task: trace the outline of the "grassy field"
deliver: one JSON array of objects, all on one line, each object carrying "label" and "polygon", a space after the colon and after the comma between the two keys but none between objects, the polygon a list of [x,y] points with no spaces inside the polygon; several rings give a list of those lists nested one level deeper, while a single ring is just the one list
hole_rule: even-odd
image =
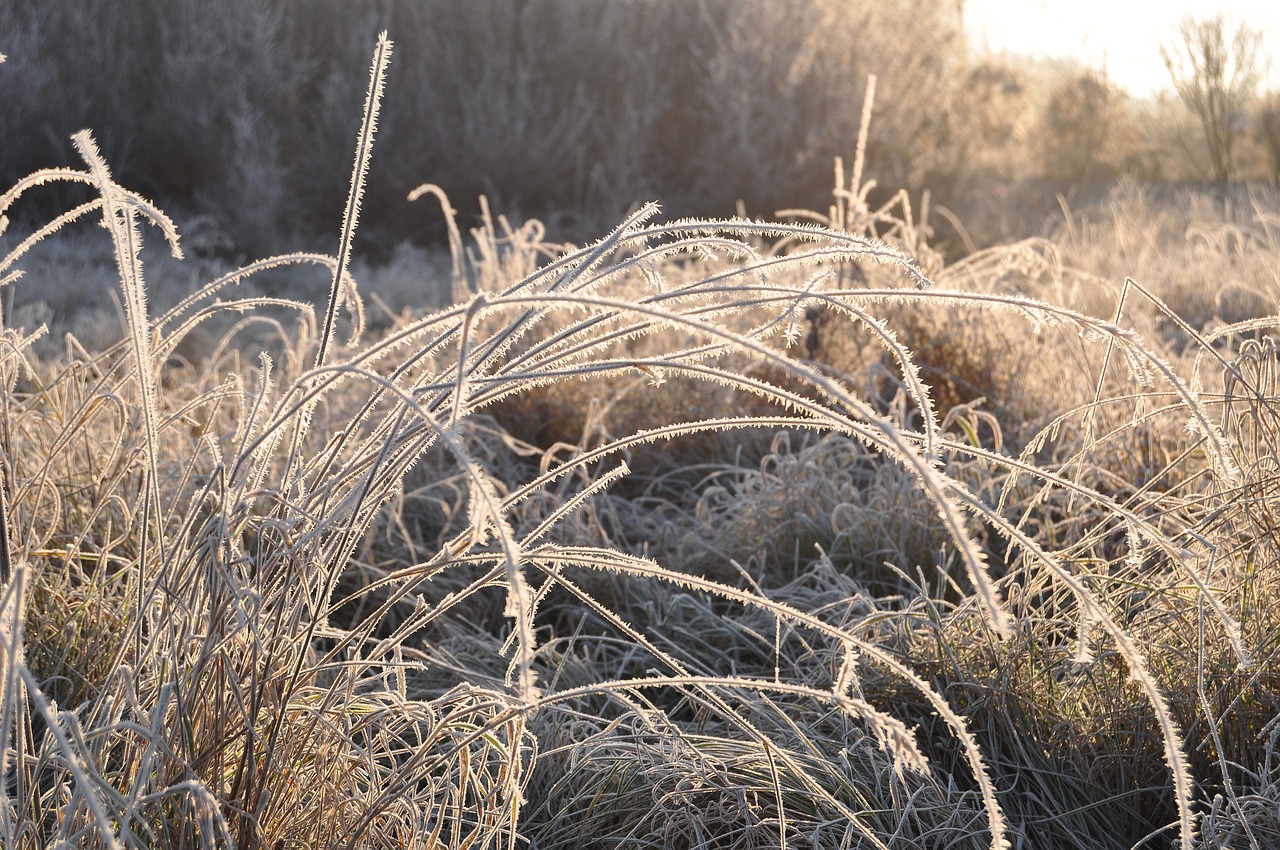
[{"label": "grassy field", "polygon": [[862,149],[836,168],[830,209],[775,219],[669,220],[645,205],[587,246],[549,243],[538,220],[515,224],[494,213],[465,233],[442,190],[424,185],[410,195],[448,223],[448,255],[406,249],[378,269],[351,260],[391,44],[381,39],[375,54],[342,231],[334,255],[289,253],[227,270],[177,258],[178,234],[165,214],[112,176],[87,130],[73,139],[82,167],[36,171],[0,196],[4,216],[53,183],[89,186],[91,199],[28,233],[0,233],[3,488],[0,843],[11,848],[614,848],[627,847],[1266,848],[1280,843],[1280,549],[1280,366],[1274,341],[1280,285],[1280,195],[1272,188],[1164,196],[1124,183],[1104,203],[1063,213],[1043,237],[947,259],[932,248],[928,200],[903,193],[873,209]]}]

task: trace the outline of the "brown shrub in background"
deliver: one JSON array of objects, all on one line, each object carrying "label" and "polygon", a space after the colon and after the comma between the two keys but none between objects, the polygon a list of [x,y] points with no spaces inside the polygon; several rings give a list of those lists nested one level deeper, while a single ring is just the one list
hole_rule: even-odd
[{"label": "brown shrub in background", "polygon": [[722,0],[600,3],[581,0],[427,0],[354,5],[327,0],[267,4],[238,0],[143,0],[131,2],[49,0],[0,8],[0,50],[10,56],[0,75],[0,183],[8,184],[35,168],[74,162],[68,136],[92,128],[110,165],[167,207],[202,212],[207,243],[226,252],[260,253],[292,236],[331,232],[342,207],[343,179],[316,180],[346,158],[363,82],[340,70],[359,64],[366,45],[383,28],[396,33],[403,59],[390,73],[381,163],[369,186],[369,231],[384,248],[405,237],[437,237],[438,219],[404,203],[406,189],[428,179],[442,185],[465,214],[481,192],[507,213],[546,216],[580,237],[597,231],[635,203],[659,198],[672,214],[727,214],[741,198],[754,216],[785,207],[812,206],[826,197],[831,159],[854,145],[862,86],[868,73],[880,73],[882,98],[871,141],[871,162],[889,186],[947,169],[950,93],[962,38],[952,4],[931,0],[849,4],[835,0]]}]

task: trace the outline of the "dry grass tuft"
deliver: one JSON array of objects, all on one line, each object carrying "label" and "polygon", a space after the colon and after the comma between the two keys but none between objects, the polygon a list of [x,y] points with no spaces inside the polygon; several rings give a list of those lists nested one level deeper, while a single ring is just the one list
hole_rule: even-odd
[{"label": "dry grass tuft", "polygon": [[[0,216],[44,184],[90,184],[98,195],[23,239],[6,242],[0,278],[12,287],[27,253],[71,221],[100,214],[112,237],[126,337],[116,345],[37,348],[40,331],[7,321],[0,350],[0,436],[4,450],[0,839],[6,847],[185,848],[600,846],[1123,847],[1170,838],[1183,847],[1266,846],[1275,787],[1277,362],[1271,319],[1246,308],[1228,328],[1182,316],[1187,290],[1129,279],[1103,297],[1083,284],[1084,225],[1058,241],[1004,246],[949,268],[928,246],[928,214],[905,194],[872,211],[859,154],[849,183],[838,166],[832,209],[776,221],[660,220],[650,204],[586,247],[548,244],[540,225],[487,217],[467,240],[451,222],[450,304],[366,324],[350,258],[390,43],[381,38],[375,55],[339,254],[273,256],[217,277],[156,315],[149,313],[139,219],[178,244],[167,218],[112,178],[86,133],[75,138],[87,168],[37,171],[0,196]],[[1191,248],[1262,269],[1273,217],[1258,206],[1253,230],[1236,224],[1229,240],[1190,235]],[[254,289],[257,276],[318,265],[330,276],[327,306]],[[1254,274],[1243,288],[1267,298]]]}]

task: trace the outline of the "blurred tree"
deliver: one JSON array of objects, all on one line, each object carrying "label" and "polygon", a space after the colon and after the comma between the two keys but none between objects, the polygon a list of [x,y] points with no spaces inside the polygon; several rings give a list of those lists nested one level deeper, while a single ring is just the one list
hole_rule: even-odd
[{"label": "blurred tree", "polygon": [[1241,117],[1248,100],[1254,96],[1260,76],[1260,55],[1261,33],[1244,24],[1238,25],[1229,42],[1223,17],[1219,16],[1205,20],[1186,19],[1179,26],[1177,42],[1161,47],[1161,53],[1179,97],[1199,121],[1206,141],[1211,179],[1224,182],[1230,179],[1233,149],[1241,126]]},{"label": "blurred tree", "polygon": [[1053,89],[1041,114],[1037,133],[1041,164],[1047,177],[1064,179],[1075,184],[1113,177],[1115,170],[1107,160],[1112,136],[1118,116],[1121,94],[1113,88],[1104,73],[1090,69],[1073,75]]},{"label": "blurred tree", "polygon": [[1280,181],[1280,90],[1268,93],[1262,100],[1255,117],[1256,134],[1261,145],[1268,155],[1272,178]]},{"label": "blurred tree", "polygon": [[1027,106],[1030,90],[1020,70],[1003,62],[988,59],[969,68],[956,94],[955,125],[952,143],[957,152],[956,170],[981,179],[1015,179],[1021,175],[1010,169],[1023,159],[1020,155],[1027,131]]},{"label": "blurred tree", "polygon": [[67,139],[77,129],[92,128],[117,179],[154,199],[184,223],[198,212],[209,249],[262,255],[286,244],[328,247],[345,202],[354,132],[365,92],[368,51],[383,28],[396,40],[398,60],[391,65],[361,234],[365,250],[389,251],[402,239],[444,238],[438,213],[405,200],[405,189],[429,179],[445,189],[465,222],[474,222],[480,193],[515,220],[531,215],[565,225],[559,236],[581,241],[614,224],[634,202],[659,198],[670,216],[727,214],[740,199],[754,215],[795,207],[824,208],[830,199],[832,159],[853,153],[866,77],[874,72],[880,81],[866,168],[887,190],[923,186],[955,172],[953,91],[962,79],[963,33],[959,0],[464,0],[292,0],[280,4],[253,0],[0,0],[0,46],[9,56],[0,73],[0,186],[43,166],[79,164]]}]

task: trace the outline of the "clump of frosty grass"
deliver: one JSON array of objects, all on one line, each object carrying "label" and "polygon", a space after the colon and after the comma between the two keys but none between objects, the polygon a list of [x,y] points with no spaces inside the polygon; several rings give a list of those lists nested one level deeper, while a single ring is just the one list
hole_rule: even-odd
[{"label": "clump of frosty grass", "polygon": [[[643,206],[593,245],[551,251],[530,229],[482,230],[469,250],[440,191],[450,224],[456,304],[370,334],[349,265],[391,42],[378,42],[337,256],[290,254],[254,262],[210,282],[158,317],[147,311],[141,225],[153,225],[178,256],[178,232],[161,210],[114,181],[87,130],[73,140],[87,168],[37,171],[0,196],[0,216],[34,188],[64,182],[90,186],[94,197],[15,242],[0,263],[0,284],[13,285],[26,252],[70,222],[99,215],[114,245],[127,338],[94,354],[70,338],[60,359],[35,356],[36,331],[4,327],[0,361],[4,455],[0,837],[6,847],[389,847],[588,846],[598,835],[667,846],[1010,846],[1022,827],[1005,819],[1001,785],[964,713],[898,651],[913,621],[962,622],[978,642],[1021,646],[1045,628],[1070,645],[1077,670],[1104,654],[1121,662],[1159,730],[1183,848],[1195,844],[1194,787],[1178,719],[1108,578],[1034,530],[1037,506],[1065,505],[1107,531],[1131,577],[1158,563],[1173,572],[1184,607],[1207,614],[1244,664],[1244,640],[1215,583],[1215,545],[1160,499],[1122,499],[1078,473],[1084,462],[1037,465],[1052,434],[1016,457],[982,443],[940,410],[884,314],[929,308],[1000,315],[1027,334],[1064,329],[1127,365],[1194,433],[1204,505],[1244,484],[1236,453],[1219,421],[1171,365],[1121,325],[1028,297],[941,288],[901,249],[874,235],[922,245],[910,218],[867,209],[861,159],[829,215],[803,224],[729,219],[656,222],[657,207]],[[597,516],[638,448],[682,437],[764,431],[821,437],[826,464],[839,451],[895,469],[947,541],[935,566],[949,573],[952,598],[895,606],[865,596],[823,556],[788,589],[709,577],[647,555]],[[723,411],[537,451],[493,427],[488,410],[556,387],[626,384],[726,401]],[[879,405],[840,373],[792,353],[817,313],[871,340],[898,376],[898,404]],[[321,266],[331,277],[323,313],[298,300],[234,294],[243,280],[284,265]],[[889,678],[943,723],[965,774],[943,775],[909,717],[896,716],[868,684]],[[445,514],[438,541],[409,523],[413,482],[426,478]],[[1027,585],[1058,596],[1055,617],[1033,622],[1008,597]],[[214,327],[221,342],[194,368],[170,359],[186,337]],[[500,600],[485,628],[482,600]],[[1103,439],[1086,434],[1078,458]]]}]

